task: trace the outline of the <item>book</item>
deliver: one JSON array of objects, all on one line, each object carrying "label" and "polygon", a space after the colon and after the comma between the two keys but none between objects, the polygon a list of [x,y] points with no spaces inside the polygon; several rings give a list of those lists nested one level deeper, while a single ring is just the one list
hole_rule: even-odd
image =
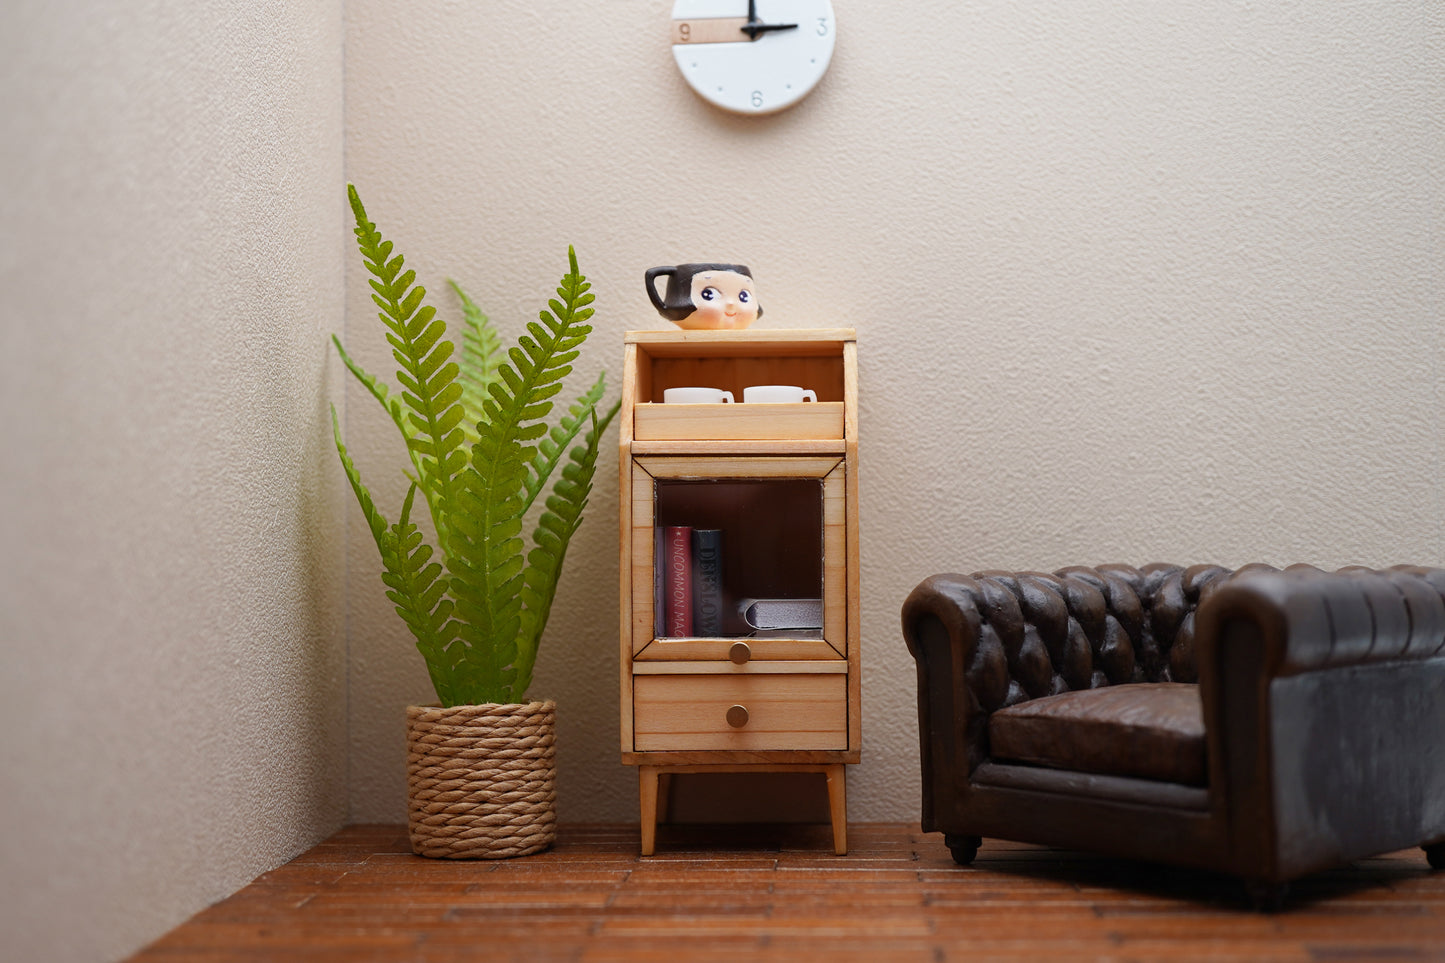
[{"label": "book", "polygon": [[663,552],[661,560],[664,573],[664,637],[687,637],[693,634],[691,540],[691,528],[686,526],[666,526],[664,534]]},{"label": "book", "polygon": [[717,637],[723,634],[722,551],[722,531],[717,529],[693,529],[691,535],[693,586],[693,632],[698,636]]},{"label": "book", "polygon": [[738,611],[746,623],[754,630],[805,629],[821,629],[823,625],[823,608],[821,599],[769,599],[745,598],[738,603]]}]

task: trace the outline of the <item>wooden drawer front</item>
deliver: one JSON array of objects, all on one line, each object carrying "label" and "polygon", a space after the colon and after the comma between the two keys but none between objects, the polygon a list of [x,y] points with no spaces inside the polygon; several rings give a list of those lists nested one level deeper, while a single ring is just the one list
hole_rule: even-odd
[{"label": "wooden drawer front", "polygon": [[[635,750],[640,751],[690,750],[839,750],[847,748],[847,674],[731,674],[727,675],[641,675],[634,678]],[[747,723],[738,729],[728,725],[728,708],[738,705],[747,709]]]}]

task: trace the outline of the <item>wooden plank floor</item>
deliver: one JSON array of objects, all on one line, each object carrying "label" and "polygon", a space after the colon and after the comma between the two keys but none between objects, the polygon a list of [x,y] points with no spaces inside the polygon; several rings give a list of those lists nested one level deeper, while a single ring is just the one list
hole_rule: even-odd
[{"label": "wooden plank floor", "polygon": [[657,856],[639,858],[637,826],[564,825],[553,850],[523,859],[483,862],[429,860],[411,855],[401,826],[352,826],[201,913],[132,958],[136,961],[378,960],[679,961],[826,960],[832,961],[1153,960],[1268,961],[1445,960],[1445,873],[1431,873],[1419,849],[1368,860],[1296,883],[1283,913],[1252,913],[1234,881],[1222,877],[987,840],[972,868],[955,867],[938,834],[922,834],[916,824],[850,824],[850,855],[833,857],[826,826],[660,827]]}]

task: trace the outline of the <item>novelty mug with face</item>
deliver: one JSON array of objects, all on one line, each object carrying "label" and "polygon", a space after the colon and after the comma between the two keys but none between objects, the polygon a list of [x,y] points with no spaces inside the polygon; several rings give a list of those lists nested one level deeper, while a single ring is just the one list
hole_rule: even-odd
[{"label": "novelty mug with face", "polygon": [[[749,327],[762,313],[754,295],[751,272],[745,265],[714,263],[690,263],[650,268],[646,272],[646,287],[650,300],[661,315],[684,329],[741,329]],[[667,278],[665,293],[659,296],[656,282],[659,277]]]}]

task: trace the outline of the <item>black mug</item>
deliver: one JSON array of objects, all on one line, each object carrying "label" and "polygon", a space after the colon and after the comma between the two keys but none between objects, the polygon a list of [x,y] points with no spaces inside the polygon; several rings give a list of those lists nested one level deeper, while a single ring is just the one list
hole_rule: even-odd
[{"label": "black mug", "polygon": [[[687,263],[649,268],[645,273],[647,293],[656,310],[666,319],[675,322],[681,322],[693,314],[697,306],[693,303],[691,290],[695,274],[707,272],[730,272],[752,278],[751,272],[746,265],[719,263]],[[657,280],[660,276],[667,278],[665,292],[660,295],[657,289]],[[756,316],[761,317],[763,311],[759,308]]]}]

